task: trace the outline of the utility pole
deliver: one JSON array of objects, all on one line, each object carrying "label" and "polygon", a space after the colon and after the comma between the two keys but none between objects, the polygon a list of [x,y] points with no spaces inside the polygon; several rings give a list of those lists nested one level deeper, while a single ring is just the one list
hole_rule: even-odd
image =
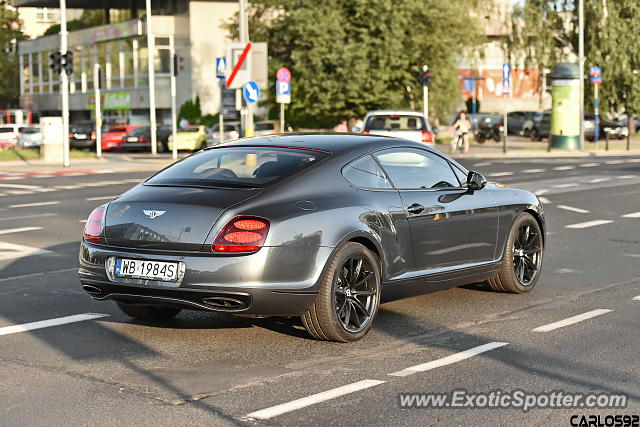
[{"label": "utility pole", "polygon": [[579,76],[579,97],[580,107],[579,105],[580,122],[579,147],[580,151],[584,151],[584,76],[584,4],[584,0],[579,0],[578,22],[579,28],[579,50],[578,54]]},{"label": "utility pole", "polygon": [[151,150],[153,155],[157,154],[156,112],[155,91],[155,73],[154,66],[155,42],[152,30],[152,19],[151,0],[146,0],[146,20],[147,42],[148,70],[149,101],[150,115]]},{"label": "utility pole", "polygon": [[177,95],[176,82],[176,78],[179,71],[178,57],[176,56],[174,39],[173,35],[170,39],[171,73],[170,81],[171,101],[171,110],[172,132],[172,157],[175,161],[177,158],[177,129],[176,131],[177,123],[177,114],[176,99]]},{"label": "utility pole", "polygon": [[[248,18],[247,13],[247,0],[239,0],[239,28],[240,42],[245,45],[249,40]],[[244,120],[243,127],[245,135],[243,136],[254,136],[253,113],[251,104],[247,103],[242,99],[244,114],[240,113]],[[251,68],[252,61],[248,61],[248,73],[251,77]]]},{"label": "utility pole", "polygon": [[[425,81],[423,85],[423,111],[425,119],[428,123],[429,101],[428,97],[429,91],[429,83],[431,82]],[[425,80],[429,78],[428,75],[428,66],[424,64],[422,69],[424,76]]]},{"label": "utility pole", "polygon": [[[70,164],[69,155],[69,93],[68,75],[64,70],[60,75],[60,78],[62,111],[63,129],[63,166],[68,168]],[[61,31],[60,32],[60,48],[61,54],[65,57],[68,50],[66,8],[66,0],[60,0]]]},{"label": "utility pole", "polygon": [[101,103],[101,87],[100,64],[96,63],[94,66],[94,72],[93,76],[94,80],[95,105],[96,125],[96,156],[101,159],[102,155],[102,126]]}]

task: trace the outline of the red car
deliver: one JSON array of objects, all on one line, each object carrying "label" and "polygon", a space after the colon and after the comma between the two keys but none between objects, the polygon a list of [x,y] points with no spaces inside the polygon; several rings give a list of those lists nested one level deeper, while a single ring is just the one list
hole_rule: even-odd
[{"label": "red car", "polygon": [[102,150],[116,150],[121,148],[123,141],[123,137],[129,133],[134,129],[141,127],[137,125],[126,125],[124,126],[112,127],[106,132],[102,136]]}]

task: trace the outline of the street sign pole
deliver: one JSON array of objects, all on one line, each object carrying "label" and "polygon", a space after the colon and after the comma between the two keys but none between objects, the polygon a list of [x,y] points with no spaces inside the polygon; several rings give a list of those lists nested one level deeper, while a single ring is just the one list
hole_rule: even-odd
[{"label": "street sign pole", "polygon": [[[64,69],[60,75],[61,94],[63,133],[63,167],[69,167],[70,163],[69,154],[70,150],[69,141],[69,92],[68,75]],[[60,33],[60,50],[62,55],[66,55],[68,50],[68,38],[66,12],[66,0],[60,0],[60,16],[61,20]]]},{"label": "street sign pole", "polygon": [[584,59],[584,0],[579,0],[578,9],[578,23],[579,29],[578,52],[579,80],[579,115],[580,113],[579,122],[580,127],[579,140],[579,147],[580,151],[584,151]]},{"label": "street sign pole", "polygon": [[594,91],[594,132],[595,150],[598,151],[599,141],[599,92],[599,84],[595,84]]},{"label": "street sign pole", "polygon": [[101,90],[100,86],[101,82],[100,75],[100,64],[96,63],[94,66],[94,76],[93,74],[94,81],[95,103],[96,129],[96,156],[101,159],[102,156],[102,126],[101,103]]},{"label": "street sign pole", "polygon": [[284,103],[280,103],[280,133],[284,133],[285,131],[285,105]]},{"label": "street sign pole", "polygon": [[171,102],[171,110],[172,132],[172,157],[175,161],[178,157],[176,140],[177,136],[177,99],[176,77],[178,70],[176,69],[177,63],[174,41],[174,37],[170,37],[170,51],[171,61],[170,68],[171,76],[170,80]]},{"label": "street sign pole", "polygon": [[220,97],[219,120],[219,142],[221,145],[224,141],[224,98],[225,78],[219,78]]},{"label": "street sign pole", "polygon": [[[155,84],[154,56],[155,50],[155,43],[154,36],[152,32],[152,25],[151,0],[146,0],[146,20],[148,63],[148,75],[149,97],[150,121],[151,145],[151,153],[155,156],[157,153],[156,115]],[[174,140],[174,147],[175,145],[175,138]]]}]

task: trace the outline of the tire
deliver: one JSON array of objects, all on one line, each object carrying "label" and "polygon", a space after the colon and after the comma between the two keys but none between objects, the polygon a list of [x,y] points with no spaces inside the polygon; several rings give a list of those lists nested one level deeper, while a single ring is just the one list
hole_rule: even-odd
[{"label": "tire", "polygon": [[479,134],[478,134],[475,139],[479,144],[483,144],[485,141],[485,137],[483,135]]},{"label": "tire", "polygon": [[[487,281],[490,288],[495,291],[515,293],[523,293],[531,291],[538,282],[541,272],[544,254],[544,242],[540,227],[536,219],[530,214],[525,212],[520,214],[513,223],[503,254],[503,259],[501,267],[497,275]],[[529,227],[529,237],[525,237],[525,229]],[[531,242],[524,245],[523,241]],[[536,267],[533,272],[531,267]]]},{"label": "tire", "polygon": [[139,305],[116,302],[121,311],[129,316],[139,320],[148,321],[163,321],[174,317],[182,310],[161,305]]},{"label": "tire", "polygon": [[[303,324],[310,335],[315,339],[339,342],[351,342],[359,340],[368,333],[377,313],[380,300],[380,287],[381,279],[379,258],[363,245],[353,242],[346,242],[329,261],[321,279],[319,293],[314,303],[301,318]],[[356,265],[361,261],[359,270]]]},{"label": "tire", "polygon": [[157,152],[159,153],[163,153],[167,151],[167,150],[165,145],[166,144],[159,140],[157,142]]}]

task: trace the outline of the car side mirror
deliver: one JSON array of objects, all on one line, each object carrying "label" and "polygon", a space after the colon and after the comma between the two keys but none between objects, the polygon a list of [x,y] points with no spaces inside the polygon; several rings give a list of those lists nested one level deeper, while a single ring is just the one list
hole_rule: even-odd
[{"label": "car side mirror", "polygon": [[484,188],[487,184],[487,180],[483,175],[478,172],[473,171],[469,171],[467,178],[467,188],[472,191],[477,190]]}]

